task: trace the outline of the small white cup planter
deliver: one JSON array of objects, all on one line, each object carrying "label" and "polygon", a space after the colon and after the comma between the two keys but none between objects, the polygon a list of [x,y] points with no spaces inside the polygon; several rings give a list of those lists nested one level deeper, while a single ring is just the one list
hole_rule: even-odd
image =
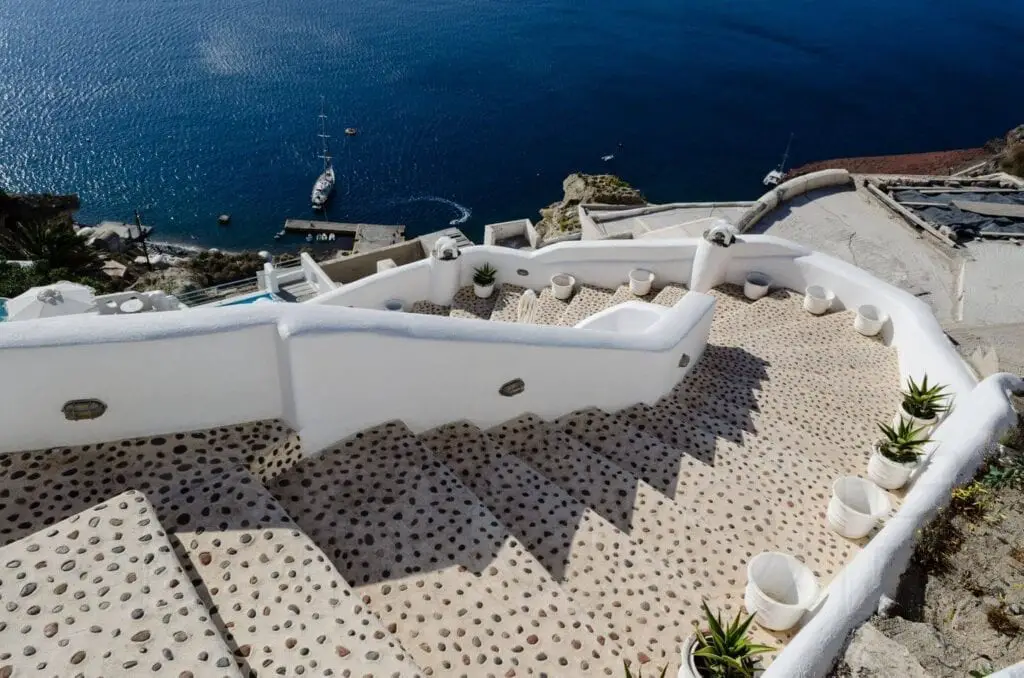
[{"label": "small white cup planter", "polygon": [[771,278],[766,274],[754,271],[747,274],[744,286],[744,295],[751,300],[756,300],[765,296],[769,291],[771,284]]},{"label": "small white cup planter", "polygon": [[904,486],[917,466],[917,462],[903,464],[894,462],[882,455],[876,442],[867,470],[869,479],[881,488],[895,490]]},{"label": "small white cup planter", "polygon": [[888,316],[877,307],[873,305],[860,305],[857,310],[857,314],[854,320],[854,327],[856,331],[865,336],[874,336],[879,333],[887,320]]},{"label": "small white cup planter", "polygon": [[819,587],[813,572],[791,555],[775,552],[761,552],[748,563],[748,579],[744,600],[747,613],[756,614],[756,623],[768,629],[780,631],[790,629],[798,623],[805,612],[816,604],[819,596]]},{"label": "small white cup planter", "polygon": [[913,429],[919,429],[918,433],[914,439],[926,439],[938,421],[938,417],[934,416],[929,419],[922,419],[914,416],[907,412],[901,403],[899,410],[894,416],[892,424],[893,428],[898,428],[903,421],[908,421]]},{"label": "small white cup planter", "polygon": [[552,276],[550,280],[552,293],[555,298],[561,300],[568,300],[572,295],[576,281],[574,277],[565,273]]},{"label": "small white cup planter", "polygon": [[474,292],[476,297],[484,299],[489,298],[493,293],[494,287],[493,283],[485,286],[474,283]]},{"label": "small white cup planter", "polygon": [[827,512],[827,517],[831,528],[844,537],[852,539],[859,539],[870,533],[880,519],[888,513],[891,506],[888,495],[875,484],[859,477],[844,477],[836,480],[833,485],[833,491]]},{"label": "small white cup planter", "polygon": [[629,272],[629,285],[631,293],[636,296],[646,296],[650,291],[654,281],[654,273],[643,269],[635,269]]},{"label": "small white cup planter", "polygon": [[404,301],[397,299],[391,299],[386,301],[384,305],[385,310],[389,311],[398,312],[404,312]]},{"label": "small white cup planter", "polygon": [[811,285],[806,288],[803,305],[805,310],[814,315],[820,315],[826,313],[831,307],[835,298],[835,294],[831,291],[819,285]]}]

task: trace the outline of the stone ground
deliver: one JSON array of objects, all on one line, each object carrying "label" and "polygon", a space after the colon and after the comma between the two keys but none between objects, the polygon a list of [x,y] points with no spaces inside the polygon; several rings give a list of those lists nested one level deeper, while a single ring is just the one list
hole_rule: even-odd
[{"label": "stone ground", "polygon": [[858,631],[841,663],[830,676],[834,678],[869,678],[898,675],[907,678],[960,678],[978,670],[978,676],[1024,661],[1024,490],[1006,489],[994,493],[984,515],[976,518],[961,512],[950,521],[952,528],[938,535],[940,542],[952,545],[945,566],[927,567],[917,560],[903,577],[892,617],[875,617]]}]

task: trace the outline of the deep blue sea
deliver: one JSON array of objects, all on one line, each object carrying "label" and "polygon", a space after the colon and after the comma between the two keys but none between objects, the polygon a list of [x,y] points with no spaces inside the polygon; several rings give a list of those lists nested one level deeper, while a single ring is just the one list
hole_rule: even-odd
[{"label": "deep blue sea", "polygon": [[[627,178],[653,201],[748,199],[760,194],[760,178],[778,161],[791,131],[795,133],[791,164],[832,157],[939,150],[976,146],[1024,120],[1024,1],[1010,0],[394,0],[0,0],[0,185],[12,191],[78,192],[84,201],[79,220],[128,219],[137,206],[161,238],[229,248],[266,246],[287,217],[312,217],[308,193],[317,174],[316,117],[323,96],[330,116],[340,188],[328,212],[332,220],[406,224],[410,235],[445,227],[454,220],[476,240],[487,222],[537,216],[537,209],[561,197],[561,181],[569,171],[612,172]],[[216,215],[231,212],[232,226],[218,229]],[[348,125],[360,129],[356,138],[341,135]]]}]

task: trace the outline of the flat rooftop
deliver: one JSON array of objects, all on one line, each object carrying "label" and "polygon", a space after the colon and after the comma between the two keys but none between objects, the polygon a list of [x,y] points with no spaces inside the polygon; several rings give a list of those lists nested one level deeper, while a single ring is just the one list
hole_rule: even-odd
[{"label": "flat rooftop", "polygon": [[[633,206],[583,206],[584,211],[594,222],[602,238],[630,235],[636,235],[650,231],[683,224],[711,217],[722,218],[735,223],[753,202],[722,202],[720,203],[678,203],[637,207]],[[696,225],[691,236],[700,238],[704,228]]]},{"label": "flat rooftop", "polygon": [[772,235],[792,240],[849,262],[919,297],[928,303],[942,325],[1003,325],[1024,322],[1024,245],[1024,240],[966,239],[953,248],[912,225],[883,205],[877,197],[862,185],[864,177],[857,177],[855,189],[826,189],[810,192],[787,202],[761,219],[748,232]]}]

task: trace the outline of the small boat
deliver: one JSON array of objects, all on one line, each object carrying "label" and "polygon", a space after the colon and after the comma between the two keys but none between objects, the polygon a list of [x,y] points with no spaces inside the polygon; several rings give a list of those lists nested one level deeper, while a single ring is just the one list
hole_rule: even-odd
[{"label": "small boat", "polygon": [[325,206],[334,190],[336,179],[331,157],[329,153],[328,142],[329,136],[326,129],[327,116],[324,112],[323,99],[319,118],[320,126],[319,136],[322,142],[321,154],[317,157],[323,158],[323,170],[315,182],[311,195],[311,201],[313,209],[321,209]]},{"label": "small boat", "polygon": [[766,186],[775,186],[781,183],[785,176],[784,167],[787,161],[793,136],[792,132],[788,142],[781,162],[778,167],[766,174],[762,182]]},{"label": "small boat", "polygon": [[351,127],[345,129],[345,134],[348,136],[355,136],[358,132],[359,131],[355,128]]},{"label": "small boat", "polygon": [[286,232],[282,230],[278,232],[272,237],[276,240],[280,239],[284,236]]},{"label": "small boat", "polygon": [[613,160],[616,156],[613,154],[608,154],[610,155],[605,155],[601,157],[602,160],[606,162]]},{"label": "small boat", "polygon": [[311,232],[310,234],[307,234],[306,239],[307,242],[313,242],[314,240],[314,236]]}]

